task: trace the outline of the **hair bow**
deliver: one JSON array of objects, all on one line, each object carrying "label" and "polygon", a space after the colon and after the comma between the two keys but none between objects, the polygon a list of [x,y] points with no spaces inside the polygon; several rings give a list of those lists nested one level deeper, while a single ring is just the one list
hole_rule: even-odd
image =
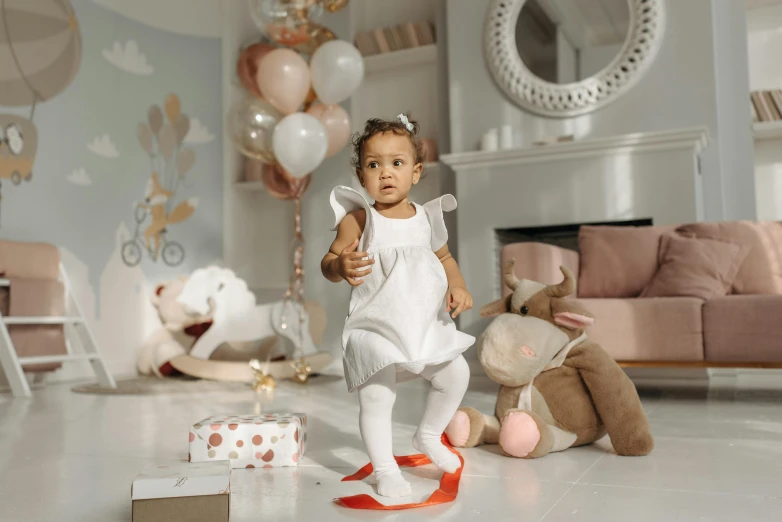
[{"label": "hair bow", "polygon": [[412,133],[414,129],[414,125],[410,123],[408,117],[404,114],[399,114],[397,117],[398,121],[399,120],[404,124],[408,131]]}]

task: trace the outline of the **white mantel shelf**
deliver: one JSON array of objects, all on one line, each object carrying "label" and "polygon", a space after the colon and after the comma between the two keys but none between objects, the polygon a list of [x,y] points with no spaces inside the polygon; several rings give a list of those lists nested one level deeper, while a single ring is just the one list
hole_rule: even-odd
[{"label": "white mantel shelf", "polygon": [[693,153],[697,155],[708,145],[709,139],[708,128],[701,127],[666,131],[628,134],[619,136],[593,139],[514,149],[495,151],[477,151],[440,155],[440,161],[456,172],[492,167],[511,166],[544,162],[576,160],[598,156],[644,152],[669,151],[692,149]]}]

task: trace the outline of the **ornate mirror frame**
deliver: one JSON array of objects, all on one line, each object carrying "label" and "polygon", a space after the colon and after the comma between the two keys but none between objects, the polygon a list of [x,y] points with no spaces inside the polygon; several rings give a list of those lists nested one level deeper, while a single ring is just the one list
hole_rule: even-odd
[{"label": "ornate mirror frame", "polygon": [[484,27],[484,50],[488,66],[496,82],[513,102],[527,110],[543,116],[561,118],[577,116],[593,111],[610,103],[632,88],[648,69],[656,56],[662,43],[665,25],[665,0],[628,0],[630,15],[628,35],[621,50],[612,62],[595,75],[575,83],[561,84],[550,83],[534,75],[523,62],[518,52],[515,35],[518,17],[526,0],[493,0],[488,9]]}]

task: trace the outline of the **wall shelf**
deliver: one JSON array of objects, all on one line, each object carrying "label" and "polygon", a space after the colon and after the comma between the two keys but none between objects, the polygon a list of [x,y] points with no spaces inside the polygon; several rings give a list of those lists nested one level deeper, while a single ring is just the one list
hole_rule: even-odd
[{"label": "wall shelf", "polygon": [[757,122],[753,123],[753,132],[755,141],[762,141],[782,138],[782,121],[767,121],[763,122]]},{"label": "wall shelf", "polygon": [[399,68],[427,64],[435,65],[437,57],[437,46],[435,44],[368,56],[364,58],[365,64],[365,69],[368,74],[379,72],[387,71]]}]

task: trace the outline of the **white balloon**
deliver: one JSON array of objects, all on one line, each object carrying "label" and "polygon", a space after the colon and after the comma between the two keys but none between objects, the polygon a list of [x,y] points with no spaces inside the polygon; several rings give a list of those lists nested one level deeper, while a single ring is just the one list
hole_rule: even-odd
[{"label": "white balloon", "polygon": [[273,150],[279,164],[291,175],[298,178],[304,177],[314,171],[321,163],[326,155],[328,147],[328,140],[326,128],[318,119],[306,113],[296,112],[285,117],[276,125],[273,135]]},{"label": "white balloon", "polygon": [[322,45],[317,49],[311,58],[310,65],[313,88],[322,104],[337,104],[349,98],[361,84],[364,76],[364,61],[362,56],[355,46],[343,40],[333,40]]}]

